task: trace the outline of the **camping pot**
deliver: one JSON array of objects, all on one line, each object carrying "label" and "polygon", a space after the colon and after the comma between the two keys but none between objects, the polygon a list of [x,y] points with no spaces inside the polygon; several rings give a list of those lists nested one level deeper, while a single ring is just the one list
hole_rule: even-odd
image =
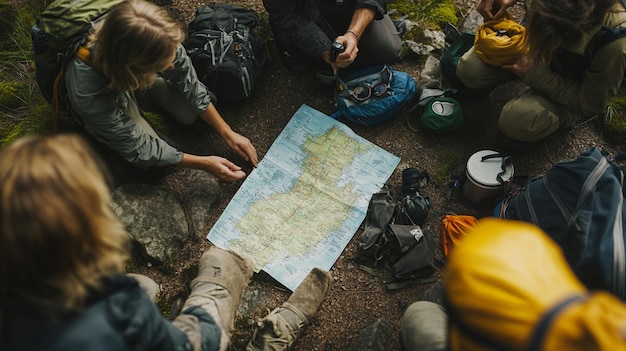
[{"label": "camping pot", "polygon": [[495,151],[489,150],[482,150],[473,154],[467,161],[466,174],[466,178],[462,186],[461,199],[468,207],[486,207],[495,205],[498,199],[504,196],[510,188],[514,172],[514,168],[508,156],[503,155]]}]

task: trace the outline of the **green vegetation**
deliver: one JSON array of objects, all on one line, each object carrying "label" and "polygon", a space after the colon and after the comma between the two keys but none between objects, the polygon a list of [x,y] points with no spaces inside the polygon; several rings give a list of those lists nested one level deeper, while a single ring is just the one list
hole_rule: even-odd
[{"label": "green vegetation", "polygon": [[610,113],[607,113],[603,121],[603,127],[604,134],[607,140],[618,145],[621,149],[626,149],[626,86],[622,85],[617,95],[609,105],[609,109]]},{"label": "green vegetation", "polygon": [[442,184],[444,185],[448,183],[448,179],[450,175],[457,168],[461,161],[458,155],[449,149],[443,149],[439,154],[439,167],[434,175],[432,180],[437,184]]},{"label": "green vegetation", "polygon": [[[459,18],[459,11],[456,7],[453,0],[397,0],[388,5],[391,12],[396,11],[391,16],[393,20],[407,15],[407,20],[417,24],[409,29],[403,39],[419,43],[424,41],[425,38],[424,29],[435,30],[442,30],[446,23],[450,23],[457,25]],[[402,57],[406,57],[410,53],[410,49],[404,45]],[[424,56],[423,60],[427,59]]]},{"label": "green vegetation", "polygon": [[407,15],[408,19],[418,24],[419,27],[431,29],[441,29],[445,23],[451,23],[456,25],[458,21],[457,11],[453,0],[396,0],[389,5],[389,8],[397,11],[394,17],[399,17]]},{"label": "green vegetation", "polygon": [[0,39],[0,110],[0,146],[5,146],[21,136],[31,134],[50,134],[50,107],[40,95],[34,79],[34,71],[31,65],[32,56],[31,49],[30,29],[36,16],[44,5],[39,2],[32,1],[20,2],[0,0],[0,23],[4,29]]}]

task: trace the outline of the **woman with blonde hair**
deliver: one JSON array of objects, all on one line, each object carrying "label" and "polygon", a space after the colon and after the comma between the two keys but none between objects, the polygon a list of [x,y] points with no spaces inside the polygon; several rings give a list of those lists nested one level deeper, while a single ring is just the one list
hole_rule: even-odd
[{"label": "woman with blonde hair", "polygon": [[136,91],[185,125],[190,125],[199,118],[213,128],[238,155],[256,167],[258,163],[258,154],[249,139],[232,130],[215,108],[213,96],[199,80],[182,44],[184,33],[179,24],[171,18],[164,9],[143,0],[127,0],[113,7],[94,27],[83,50],[87,52],[70,61],[66,68],[64,77],[72,112],[79,124],[98,140],[117,152],[126,160],[139,167],[166,166],[174,165],[204,170],[225,181],[241,180],[246,175],[239,166],[224,158],[217,156],[202,156],[181,152],[162,139],[141,115],[135,95]]},{"label": "woman with blonde hair", "polygon": [[[203,255],[200,263],[210,261],[212,268],[221,267],[229,272],[228,279],[203,280],[205,289],[203,296],[192,293],[182,313],[172,322],[166,320],[135,279],[122,273],[129,256],[129,236],[110,208],[110,193],[98,158],[78,136],[60,135],[52,138],[28,137],[20,140],[0,152],[0,282],[0,350],[219,350],[220,343],[227,344],[228,320],[220,317],[216,310],[228,312],[239,299],[252,274],[249,260],[213,247]],[[196,280],[202,280],[202,267]]]},{"label": "woman with blonde hair", "polygon": [[[158,287],[149,277],[133,274],[123,274],[129,255],[129,237],[122,224],[114,215],[110,206],[110,191],[99,158],[80,137],[71,135],[58,135],[54,137],[24,137],[0,152],[0,350],[107,350],[166,350],[227,351],[234,326],[235,312],[255,267],[251,259],[213,246],[209,247],[200,259],[197,277],[191,283],[191,292],[182,308],[181,314],[172,322],[164,318],[143,287],[145,282]],[[308,324],[327,294],[332,278],[328,272],[316,268],[312,270],[285,303],[264,318],[248,346],[248,350],[288,350],[295,341],[304,326]]]}]

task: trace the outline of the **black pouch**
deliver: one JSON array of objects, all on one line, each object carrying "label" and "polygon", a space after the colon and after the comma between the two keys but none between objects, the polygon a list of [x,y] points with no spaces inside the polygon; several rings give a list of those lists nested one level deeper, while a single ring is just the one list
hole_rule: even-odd
[{"label": "black pouch", "polygon": [[423,225],[428,217],[429,211],[432,206],[428,196],[424,196],[416,192],[415,193],[403,195],[400,205],[402,208],[402,214],[404,215],[398,218],[399,223],[414,223],[419,225]]},{"label": "black pouch", "polygon": [[432,232],[429,229],[423,230],[417,225],[390,225],[387,232],[391,238],[388,245],[390,250],[389,257],[394,277],[403,280],[410,280],[430,276],[436,272],[436,267],[434,261],[434,244]]},{"label": "black pouch", "polygon": [[388,188],[387,189],[373,195],[370,201],[364,224],[364,229],[357,247],[357,252],[356,259],[359,261],[368,261],[373,260],[382,236],[389,224],[393,219],[394,214],[396,210],[396,203]]},{"label": "black pouch", "polygon": [[[390,224],[377,245],[376,258],[378,262],[388,258],[391,270],[395,279],[394,283],[387,284],[387,289],[398,289],[406,286],[413,281],[424,283],[434,281],[432,278],[437,269],[434,261],[434,244],[432,231],[427,229],[423,230],[419,225]],[[428,278],[422,281],[417,281],[421,278]]]},{"label": "black pouch", "polygon": [[429,211],[432,206],[429,197],[419,194],[420,189],[430,181],[430,175],[426,172],[421,172],[414,168],[405,168],[402,173],[403,182],[401,192],[401,199],[399,205],[400,207],[394,223],[399,224],[414,224],[423,225],[427,218]]}]

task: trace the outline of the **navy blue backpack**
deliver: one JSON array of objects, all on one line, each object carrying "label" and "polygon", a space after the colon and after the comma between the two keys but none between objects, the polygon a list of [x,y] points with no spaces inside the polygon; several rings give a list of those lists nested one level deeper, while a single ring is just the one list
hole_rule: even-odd
[{"label": "navy blue backpack", "polygon": [[416,90],[416,85],[414,80],[408,73],[394,70],[388,65],[370,67],[355,71],[344,79],[339,79],[337,86],[337,110],[329,116],[335,119],[342,117],[353,123],[364,125],[375,125],[391,119],[399,114],[403,109],[414,97]]},{"label": "navy blue backpack", "polygon": [[582,283],[590,289],[601,289],[609,291],[626,301],[625,288],[626,273],[625,236],[623,224],[625,218],[624,205],[623,168],[613,163],[605,153],[595,148],[590,148],[581,153],[576,159],[563,161],[556,164],[543,175],[532,180],[516,195],[507,200],[503,217],[533,223],[542,229],[560,245],[568,262]]}]

